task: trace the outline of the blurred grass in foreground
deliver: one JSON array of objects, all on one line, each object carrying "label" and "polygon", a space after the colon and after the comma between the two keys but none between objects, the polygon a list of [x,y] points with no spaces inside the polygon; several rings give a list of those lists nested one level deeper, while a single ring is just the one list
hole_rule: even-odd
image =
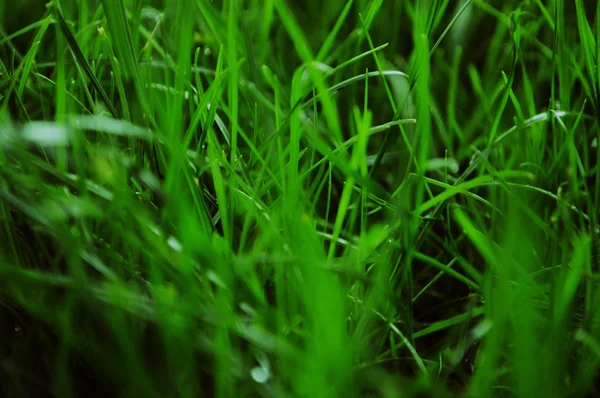
[{"label": "blurred grass in foreground", "polygon": [[296,397],[595,396],[600,355],[599,227],[600,174],[597,162],[600,106],[600,5],[582,1],[329,0],[325,1],[92,0],[0,2],[0,390],[3,396]]}]

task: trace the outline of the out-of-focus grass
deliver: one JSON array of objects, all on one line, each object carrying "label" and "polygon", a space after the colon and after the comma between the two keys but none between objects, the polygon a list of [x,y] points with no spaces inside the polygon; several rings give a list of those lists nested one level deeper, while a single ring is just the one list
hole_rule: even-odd
[{"label": "out-of-focus grass", "polygon": [[562,397],[594,395],[600,356],[599,233],[600,175],[597,164],[600,104],[600,6],[581,0],[492,1],[476,0],[345,1],[57,0],[0,2],[0,388],[3,396],[285,397],[532,396]]}]

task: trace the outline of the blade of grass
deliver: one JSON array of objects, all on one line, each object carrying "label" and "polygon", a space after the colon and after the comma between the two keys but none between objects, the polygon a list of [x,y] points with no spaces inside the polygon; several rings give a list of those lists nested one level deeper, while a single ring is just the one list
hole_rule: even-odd
[{"label": "blade of grass", "polygon": [[85,74],[90,81],[95,91],[99,94],[113,116],[114,117],[118,117],[118,113],[105,91],[93,72],[90,65],[84,56],[83,53],[65,20],[59,6],[55,5],[53,9],[59,27],[62,34],[66,40],[69,47],[75,59],[82,68]]}]

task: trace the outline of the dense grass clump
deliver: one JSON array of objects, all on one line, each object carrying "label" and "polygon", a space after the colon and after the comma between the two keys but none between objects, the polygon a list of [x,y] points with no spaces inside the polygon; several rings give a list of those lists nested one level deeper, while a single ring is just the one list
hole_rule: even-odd
[{"label": "dense grass clump", "polygon": [[600,360],[600,172],[598,167],[600,98],[600,4],[581,0],[459,0],[100,0],[0,1],[0,395],[8,397],[79,396],[165,397],[594,397]]}]

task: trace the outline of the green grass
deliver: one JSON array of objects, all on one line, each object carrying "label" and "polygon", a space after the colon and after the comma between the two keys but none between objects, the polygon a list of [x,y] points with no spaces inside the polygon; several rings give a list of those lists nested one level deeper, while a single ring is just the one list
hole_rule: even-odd
[{"label": "green grass", "polygon": [[395,0],[263,0],[52,0],[0,1],[0,392],[1,396],[246,397],[578,397],[599,395],[597,373],[600,368],[600,169],[598,165],[600,126],[600,6],[591,1]]}]

